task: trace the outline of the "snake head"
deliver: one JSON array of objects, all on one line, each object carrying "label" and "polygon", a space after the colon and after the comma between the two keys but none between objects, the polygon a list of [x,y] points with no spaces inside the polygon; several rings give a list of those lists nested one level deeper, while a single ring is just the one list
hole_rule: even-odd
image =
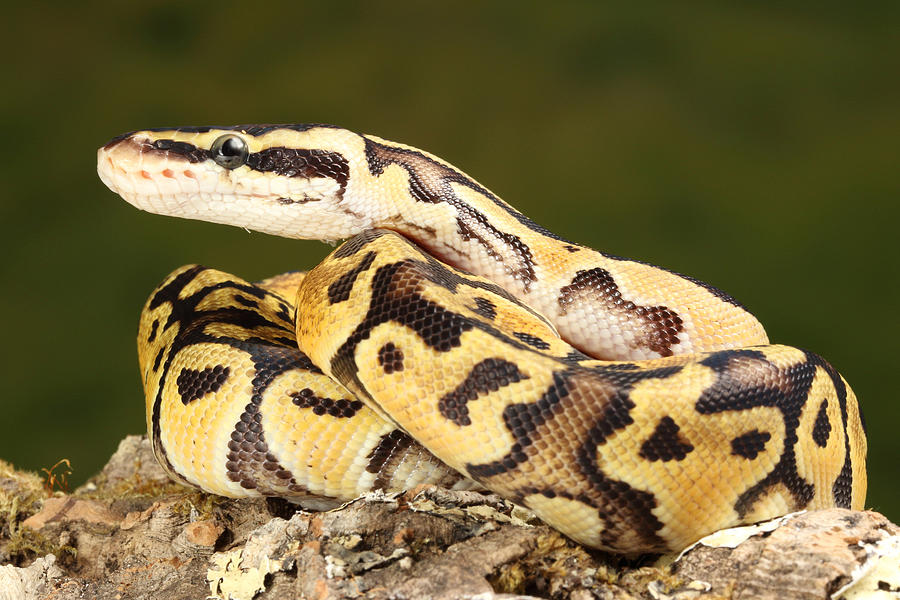
[{"label": "snake head", "polygon": [[298,125],[250,125],[223,127],[193,127],[149,129],[127,133],[115,138],[98,150],[98,175],[107,186],[137,208],[159,214],[228,224],[287,237],[332,240],[346,238],[372,226],[377,214],[365,189],[365,178],[371,174],[364,158],[364,136],[330,125]]}]

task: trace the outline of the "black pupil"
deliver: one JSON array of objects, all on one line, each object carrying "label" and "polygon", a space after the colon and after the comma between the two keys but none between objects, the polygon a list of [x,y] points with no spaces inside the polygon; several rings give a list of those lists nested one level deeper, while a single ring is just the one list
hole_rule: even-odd
[{"label": "black pupil", "polygon": [[237,138],[232,137],[225,140],[220,149],[220,154],[226,157],[240,157],[243,151],[243,143]]}]

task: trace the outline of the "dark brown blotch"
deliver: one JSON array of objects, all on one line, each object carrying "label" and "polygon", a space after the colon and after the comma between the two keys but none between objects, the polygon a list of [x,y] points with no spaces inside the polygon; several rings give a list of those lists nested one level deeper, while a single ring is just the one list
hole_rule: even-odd
[{"label": "dark brown blotch", "polygon": [[439,411],[444,417],[458,425],[463,426],[471,425],[467,403],[476,399],[480,396],[496,391],[504,387],[528,378],[528,376],[522,373],[514,363],[498,358],[488,358],[476,364],[461,384],[455,389],[440,399],[438,405]]},{"label": "dark brown blotch", "polygon": [[546,350],[550,348],[550,344],[541,338],[525,332],[513,332],[513,336],[528,345],[540,350]]},{"label": "dark brown blotch", "polygon": [[505,265],[506,270],[523,285],[523,289],[527,291],[536,278],[534,257],[530,248],[519,236],[499,230],[490,222],[486,215],[467,205],[456,206],[458,211],[457,224],[457,232],[464,241],[473,240],[480,244],[487,255],[498,262],[505,263],[505,252],[497,252],[495,244],[510,250],[517,260],[517,264],[513,265],[509,264]]},{"label": "dark brown blotch", "polygon": [[259,306],[258,301],[251,299],[241,295],[235,295],[235,300],[237,303],[250,308],[258,308]]},{"label": "dark brown blotch", "polygon": [[271,172],[281,176],[290,177],[319,178],[329,178],[335,180],[340,186],[339,197],[343,196],[349,177],[349,164],[342,154],[325,150],[279,147],[272,147],[250,154],[246,164],[252,169],[263,172]]},{"label": "dark brown blotch", "polygon": [[665,462],[674,460],[679,461],[684,459],[695,448],[684,437],[680,432],[680,428],[671,417],[666,416],[660,420],[652,435],[642,444],[639,455],[649,461],[660,461]]},{"label": "dark brown blotch", "polygon": [[562,316],[566,314],[574,304],[587,300],[598,302],[606,311],[626,315],[642,324],[643,335],[640,344],[662,356],[673,356],[672,347],[680,342],[678,335],[683,329],[683,321],[677,312],[665,306],[642,306],[624,298],[613,276],[605,269],[598,267],[592,269],[578,271],[569,285],[562,286],[558,300]]},{"label": "dark brown blotch", "polygon": [[191,163],[199,163],[211,158],[211,154],[209,150],[197,147],[187,142],[176,141],[171,139],[160,139],[150,144],[144,144],[145,151],[149,147],[158,153],[182,156]]},{"label": "dark brown blotch", "polygon": [[206,395],[217,391],[226,382],[230,372],[230,368],[223,365],[216,365],[215,367],[198,370],[182,368],[176,380],[177,390],[182,401],[185,405]]},{"label": "dark brown blotch", "polygon": [[754,460],[765,448],[766,443],[772,438],[770,432],[763,432],[755,429],[735,438],[731,441],[732,451],[732,455],[744,457],[749,460]]},{"label": "dark brown blotch", "polygon": [[156,338],[158,328],[159,324],[159,320],[155,318],[151,325],[150,332],[147,339],[147,343],[152,343]]},{"label": "dark brown blotch", "polygon": [[335,258],[346,258],[355,254],[371,242],[385,234],[384,230],[375,229],[373,230],[368,230],[353,237],[337,248],[332,255]]},{"label": "dark brown blotch", "polygon": [[348,300],[354,284],[359,275],[367,270],[373,263],[376,256],[374,252],[368,252],[364,258],[354,267],[339,277],[330,284],[327,291],[329,302],[334,304]]},{"label": "dark brown blotch", "polygon": [[827,414],[828,400],[826,397],[822,402],[816,416],[812,433],[813,440],[819,447],[826,448],[831,430],[831,424]]},{"label": "dark brown blotch", "polygon": [[227,479],[238,483],[245,489],[254,490],[265,496],[273,496],[305,494],[307,490],[296,481],[292,473],[281,464],[277,458],[270,452],[262,425],[262,418],[256,399],[248,404],[235,425],[231,433],[225,465]]},{"label": "dark brown blotch", "polygon": [[496,306],[490,299],[482,297],[475,297],[474,300],[476,306],[472,311],[490,320],[495,320],[497,313]]},{"label": "dark brown blotch", "polygon": [[343,398],[337,400],[330,398],[317,396],[311,388],[305,388],[297,392],[293,392],[289,394],[294,404],[300,408],[308,409],[312,409],[313,413],[320,416],[327,414],[335,418],[352,418],[363,406],[363,402],[356,399],[351,400]]},{"label": "dark brown blotch", "polygon": [[379,364],[383,369],[386,374],[391,374],[395,372],[403,371],[404,367],[404,353],[392,343],[388,342],[379,349],[378,354],[378,360]]},{"label": "dark brown blotch", "polygon": [[377,445],[367,456],[368,462],[366,466],[366,471],[378,475],[372,485],[372,489],[383,489],[391,479],[392,465],[396,465],[414,442],[410,436],[401,430],[395,429],[381,437]]}]

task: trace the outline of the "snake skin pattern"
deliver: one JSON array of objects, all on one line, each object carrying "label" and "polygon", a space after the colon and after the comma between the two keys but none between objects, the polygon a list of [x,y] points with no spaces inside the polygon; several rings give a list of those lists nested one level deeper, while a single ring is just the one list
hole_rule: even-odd
[{"label": "snake skin pattern", "polygon": [[252,125],[143,130],[117,137],[98,151],[98,173],[108,186],[138,208],[155,213],[225,223],[289,237],[334,240],[350,238],[307,275],[285,274],[255,285],[219,271],[191,265],[175,271],[153,292],[142,313],[138,341],[150,436],[158,460],[174,479],[223,496],[283,495],[312,508],[325,508],[373,489],[400,490],[425,482],[461,488],[480,485],[533,510],[541,519],[583,544],[625,554],[676,550],[717,529],[765,519],[796,510],[834,506],[861,508],[866,495],[865,432],[856,398],[842,377],[818,355],[787,346],[770,345],[761,324],[734,298],[702,282],[646,264],[605,254],[567,241],[537,225],[452,165],[415,148],[325,125]]}]

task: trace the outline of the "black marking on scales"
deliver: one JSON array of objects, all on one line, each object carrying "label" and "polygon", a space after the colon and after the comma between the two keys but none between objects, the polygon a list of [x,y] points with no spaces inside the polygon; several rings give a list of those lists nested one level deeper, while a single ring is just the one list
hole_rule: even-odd
[{"label": "black marking on scales", "polygon": [[[681,371],[681,366],[635,371],[612,369],[587,369],[575,367],[554,373],[553,382],[536,402],[508,405],[503,412],[504,424],[516,440],[507,455],[498,460],[482,464],[465,466],[469,475],[479,481],[486,481],[515,469],[537,450],[528,448],[544,435],[551,439],[559,428],[565,428],[565,420],[588,420],[586,432],[579,437],[585,441],[574,449],[575,464],[590,488],[573,496],[570,490],[557,488],[540,490],[547,497],[573,498],[595,509],[604,526],[601,536],[605,545],[615,549],[619,538],[633,539],[637,536],[647,548],[665,549],[665,543],[657,534],[663,524],[652,514],[657,502],[651,493],[638,490],[623,482],[609,477],[598,462],[598,447],[604,444],[609,436],[635,422],[630,413],[635,406],[629,397],[632,386],[642,379],[669,377]],[[594,396],[595,411],[584,415],[568,397],[573,394]],[[515,499],[521,501],[526,494],[520,491]]]},{"label": "black marking on scales", "polygon": [[463,240],[474,240],[485,249],[487,255],[502,262],[504,253],[496,250],[492,241],[505,247],[518,258],[519,265],[506,265],[508,272],[521,281],[525,292],[536,279],[534,258],[530,248],[519,236],[496,228],[487,216],[457,195],[452,184],[463,185],[482,195],[512,216],[524,226],[544,236],[559,240],[563,239],[532,221],[469,177],[454,168],[436,161],[417,150],[389,146],[364,137],[366,155],[370,173],[379,177],[388,165],[395,164],[407,171],[409,180],[409,195],[417,201],[431,203],[446,203],[456,208],[458,233]]},{"label": "black marking on scales", "polygon": [[546,350],[550,348],[550,344],[542,339],[529,333],[516,331],[512,333],[513,336],[525,343],[539,350]]},{"label": "black marking on scales", "polygon": [[744,305],[726,292],[703,281],[681,273],[643,261],[634,259],[627,258],[607,253],[599,253],[605,258],[621,262],[629,262],[652,267],[679,277],[704,289],[720,300],[746,311],[748,310]]},{"label": "black marking on scales", "polygon": [[487,298],[481,297],[475,297],[474,300],[476,307],[472,308],[473,312],[482,316],[489,320],[494,320],[497,315],[496,306],[492,301]]},{"label": "black marking on scales", "polygon": [[341,129],[338,127],[330,124],[308,123],[303,123],[299,124],[250,124],[222,127],[216,127],[213,129],[223,129],[241,132],[251,136],[258,137],[277,130],[289,130],[299,132],[305,132],[311,129],[321,128],[330,129]]},{"label": "black marking on scales", "polygon": [[[807,362],[823,369],[829,377],[836,392],[841,415],[842,429],[845,433],[844,442],[845,460],[840,472],[832,487],[832,493],[836,506],[846,508],[851,508],[853,481],[852,457],[850,445],[850,432],[847,402],[848,398],[848,390],[842,378],[830,364],[819,356],[810,352],[806,352]],[[859,412],[860,423],[865,433],[865,422],[860,407]]]},{"label": "black marking on scales", "polygon": [[392,374],[396,372],[400,372],[404,370],[404,354],[401,349],[391,342],[388,342],[381,347],[378,352],[378,362],[386,374]]},{"label": "black marking on scales", "polygon": [[439,162],[427,156],[419,150],[389,146],[363,136],[366,156],[370,173],[376,176],[381,175],[387,166],[395,164],[408,171],[410,184],[410,193],[416,200],[433,203],[446,202],[456,206],[462,202],[452,191],[450,183],[460,184],[471,189],[487,198],[529,229],[549,238],[565,242],[566,240],[536,223],[502,200],[468,176],[452,167]]},{"label": "black marking on scales", "polygon": [[740,456],[749,460],[755,460],[758,455],[764,451],[766,443],[772,438],[770,432],[763,432],[756,429],[750,431],[732,439],[731,443],[732,451],[732,455]]},{"label": "black marking on scales", "polygon": [[368,252],[362,260],[354,267],[336,279],[328,286],[327,293],[329,299],[329,303],[333,305],[347,300],[349,297],[356,279],[362,273],[370,268],[376,257],[375,252]]},{"label": "black marking on scales", "polygon": [[269,450],[262,424],[262,418],[259,409],[265,391],[278,376],[293,369],[304,368],[304,361],[300,359],[299,352],[287,347],[267,346],[254,343],[245,345],[242,349],[247,352],[255,367],[254,376],[251,383],[251,398],[233,429],[229,443],[225,466],[228,478],[246,489],[255,489],[265,495],[277,495],[283,490],[302,492],[307,490],[297,483],[290,471],[283,467],[278,460]]},{"label": "black marking on scales", "polygon": [[192,164],[213,159],[210,150],[198,147],[190,143],[166,139],[159,139],[150,144],[146,143],[142,143],[142,151],[146,152],[159,153],[167,155],[174,154],[182,157]]},{"label": "black marking on scales", "polygon": [[[457,230],[462,240],[475,240],[484,250],[487,255],[498,262],[503,263],[507,272],[520,281],[527,292],[536,278],[534,258],[530,248],[519,236],[499,230],[490,223],[488,217],[467,203],[461,202],[455,205],[458,211],[457,222]],[[494,240],[510,251],[518,259],[518,265],[507,264],[503,252],[497,250],[491,240]],[[481,231],[488,231],[488,236],[483,235]]]},{"label": "black marking on scales", "polygon": [[332,417],[337,418],[352,418],[363,406],[363,402],[357,399],[340,398],[336,400],[331,398],[317,396],[311,388],[304,388],[297,392],[292,392],[288,394],[292,399],[293,404],[301,408],[307,408],[312,409],[313,413],[320,416],[327,414]]},{"label": "black marking on scales", "polygon": [[366,471],[377,475],[372,485],[373,489],[385,489],[390,479],[389,475],[393,472],[393,468],[401,459],[414,441],[408,434],[399,429],[395,429],[382,435],[378,443],[367,456],[368,462],[366,466]]},{"label": "black marking on scales", "polygon": [[230,373],[230,367],[222,365],[218,365],[214,367],[197,370],[193,369],[182,368],[176,380],[177,390],[183,404],[186,405],[193,401],[201,398],[210,393],[218,391],[227,380]]},{"label": "black marking on scales", "polygon": [[147,343],[152,343],[156,338],[157,332],[159,325],[159,319],[154,319],[151,325],[150,333],[148,335],[147,339]]},{"label": "black marking on scales", "polygon": [[476,400],[481,396],[497,391],[501,388],[516,383],[529,377],[520,371],[514,363],[498,358],[487,358],[474,365],[463,381],[452,391],[442,397],[438,403],[438,409],[443,416],[455,424],[462,426],[471,426],[471,420],[469,416],[468,402]]},{"label": "black marking on scales", "polygon": [[279,147],[270,147],[248,155],[246,165],[252,169],[261,172],[269,172],[286,177],[319,178],[327,178],[335,180],[338,184],[340,189],[337,197],[342,198],[349,179],[349,164],[342,154],[325,150]]},{"label": "black marking on scales", "polygon": [[295,317],[296,309],[286,302],[279,301],[279,308],[276,314],[286,325],[292,326],[296,319]]},{"label": "black marking on scales", "polygon": [[642,346],[650,349],[664,357],[673,355],[672,347],[680,342],[678,335],[683,329],[683,321],[676,311],[665,306],[642,306],[624,298],[615,279],[609,271],[600,267],[577,271],[570,283],[560,289],[558,304],[562,315],[566,314],[572,306],[586,299],[598,303],[609,313],[626,313],[632,322],[639,324],[640,334],[638,340]]},{"label": "black marking on scales", "polygon": [[372,330],[379,325],[388,322],[395,322],[410,328],[415,331],[425,344],[438,352],[447,352],[460,346],[462,333],[479,328],[514,348],[535,351],[531,347],[512,337],[504,334],[489,324],[449,310],[421,295],[422,278],[453,292],[461,285],[484,289],[500,294],[518,304],[509,294],[496,286],[479,280],[469,280],[453,272],[435,260],[422,261],[407,259],[378,267],[372,279],[368,312],[354,330],[332,356],[331,369],[333,376],[351,389],[364,393],[365,389],[357,375],[358,368],[355,361],[355,348],[363,340],[368,339]]},{"label": "black marking on scales", "polygon": [[241,295],[235,295],[234,299],[238,303],[244,306],[251,308],[258,308],[258,302],[255,300],[247,298]]},{"label": "black marking on scales", "polygon": [[347,258],[354,255],[371,242],[385,235],[386,230],[376,229],[371,229],[363,232],[355,236],[348,240],[331,253],[333,258]]},{"label": "black marking on scales", "polygon": [[[168,303],[171,313],[162,330],[176,326],[176,333],[169,352],[158,376],[160,384],[151,411],[151,434],[155,452],[170,473],[177,473],[168,458],[161,442],[160,416],[163,390],[169,376],[172,361],[185,347],[200,343],[224,344],[247,352],[256,368],[253,384],[253,397],[235,427],[237,433],[244,429],[253,433],[252,442],[246,438],[237,443],[238,452],[261,452],[265,442],[257,425],[260,421],[258,408],[262,393],[276,375],[290,369],[302,369],[315,373],[322,373],[293,343],[294,335],[292,330],[266,318],[257,311],[231,307],[205,311],[197,310],[197,306],[212,293],[224,289],[232,289],[261,299],[269,295],[266,291],[251,285],[225,279],[207,286],[186,297],[181,297],[182,291],[207,269],[201,266],[194,266],[183,271],[157,290],[147,305],[150,310]],[[256,337],[246,340],[211,335],[205,332],[208,323],[227,323],[250,331],[267,328],[283,332],[275,335],[275,341]],[[264,467],[275,473],[276,481],[282,482],[278,489],[291,489],[290,477],[283,477],[288,472],[271,460],[267,450],[263,454]],[[256,482],[242,477],[241,484],[251,488]],[[285,346],[284,341],[292,343]]]},{"label": "black marking on scales", "polygon": [[162,359],[165,354],[166,346],[161,346],[158,350],[155,356],[152,368],[153,372],[158,372],[161,365]]},{"label": "black marking on scales", "polygon": [[660,420],[651,436],[645,440],[640,449],[639,454],[642,458],[652,462],[657,461],[665,462],[674,460],[679,461],[683,460],[688,454],[694,450],[694,446],[689,443],[680,432],[680,428],[671,417],[665,416]]},{"label": "black marking on scales", "polygon": [[814,423],[812,434],[813,441],[821,448],[826,448],[831,430],[831,425],[827,413],[828,401],[826,397],[821,403]]},{"label": "black marking on scales", "polygon": [[784,448],[778,462],[766,476],[739,496],[734,508],[742,519],[771,486],[781,483],[793,497],[795,510],[805,508],[815,495],[815,486],[800,475],[797,468],[796,448],[800,418],[816,373],[814,361],[806,360],[782,369],[768,361],[762,352],[751,350],[729,350],[712,353],[699,363],[715,371],[717,380],[703,392],[694,407],[701,414],[713,414],[730,411],[739,411],[757,407],[773,407],[781,412],[784,423]]}]

